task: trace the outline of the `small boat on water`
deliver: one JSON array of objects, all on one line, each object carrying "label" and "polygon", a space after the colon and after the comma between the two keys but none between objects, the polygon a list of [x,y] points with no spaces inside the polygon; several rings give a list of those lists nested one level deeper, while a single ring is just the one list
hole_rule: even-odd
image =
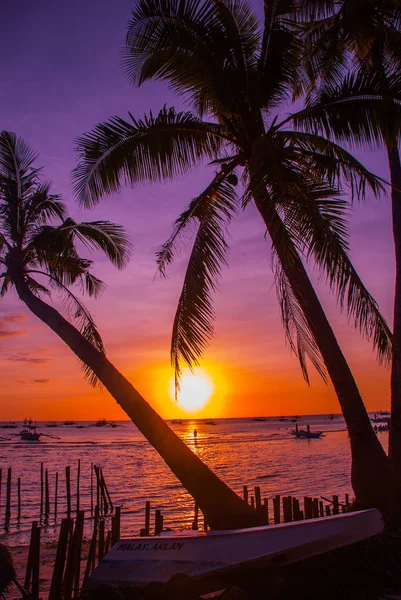
[{"label": "small boat on water", "polygon": [[69,421],[67,420],[66,422],[65,420],[63,424],[67,426],[74,425],[75,425],[75,421]]},{"label": "small boat on water", "polygon": [[53,428],[58,427],[57,422],[54,421],[46,423],[46,427]]},{"label": "small boat on water", "polygon": [[[93,590],[103,584],[113,583],[122,589],[143,587],[152,582],[166,582],[175,574],[185,574],[192,577],[202,585],[209,586],[209,591],[220,590],[233,574],[255,573],[254,569],[283,566],[345,546],[355,543],[381,533],[385,527],[381,513],[375,508],[317,519],[237,530],[197,532],[181,532],[175,535],[165,532],[157,536],[120,539],[110,550],[85,582],[83,592]],[[211,590],[211,583],[216,586]]]},{"label": "small boat on water", "polygon": [[298,427],[294,428],[296,429],[290,430],[290,434],[291,434],[298,438],[316,439],[321,437],[324,433],[321,431],[310,431],[309,427],[305,430],[298,429]]},{"label": "small boat on water", "polygon": [[266,418],[264,417],[256,417],[252,419],[252,421],[257,422],[265,422],[266,420]]},{"label": "small boat on water", "polygon": [[209,419],[208,419],[204,421],[204,424],[207,425],[215,426],[217,424],[216,421]]},{"label": "small boat on water", "polygon": [[171,419],[171,424],[181,424],[184,422],[180,419],[173,419],[172,421]]},{"label": "small boat on water", "polygon": [[15,421],[7,421],[9,422],[2,423],[0,426],[1,428],[6,429],[14,429],[18,427]]},{"label": "small boat on water", "polygon": [[20,436],[22,440],[27,441],[39,441],[42,434],[36,431],[36,422],[34,423],[30,418],[29,420],[25,419],[23,423],[23,428],[20,432]]}]

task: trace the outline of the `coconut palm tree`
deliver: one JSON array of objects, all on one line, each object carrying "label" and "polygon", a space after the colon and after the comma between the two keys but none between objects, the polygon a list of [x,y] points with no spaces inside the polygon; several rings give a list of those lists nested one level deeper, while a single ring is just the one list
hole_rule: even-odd
[{"label": "coconut palm tree", "polygon": [[[76,223],[66,215],[66,210],[59,196],[50,193],[50,184],[40,182],[40,169],[34,168],[35,154],[23,140],[12,133],[4,131],[0,133],[0,264],[1,298],[13,287],[29,310],[57,334],[82,362],[91,383],[101,382],[146,438],[159,453],[176,476],[198,502],[212,528],[229,528],[262,524],[262,519],[203,463],[167,425],[131,384],[107,359],[100,335],[90,314],[70,288],[76,286],[95,298],[102,290],[105,284],[91,273],[92,261],[80,256],[76,246],[78,241],[89,249],[102,250],[117,268],[123,268],[129,257],[129,242],[122,227],[106,221]],[[61,294],[68,318],[64,317],[52,306],[42,299],[54,293]],[[55,220],[60,224],[49,224]]]},{"label": "coconut palm tree", "polygon": [[[300,17],[304,24],[303,32],[306,45],[305,75],[310,82],[309,87],[315,88],[320,83],[319,95],[324,95],[327,102],[344,97],[344,87],[348,96],[365,98],[368,94],[401,102],[401,3],[397,0],[330,0],[300,0]],[[401,165],[399,149],[399,125],[388,116],[381,125],[381,137],[373,134],[361,138],[357,130],[358,116],[355,110],[354,116],[350,115],[349,126],[339,131],[335,121],[328,124],[330,133],[348,143],[358,143],[363,147],[377,142],[386,148],[390,174],[394,246],[395,250],[395,289],[393,323],[393,346],[391,380],[391,428],[389,438],[389,455],[397,471],[401,474]],[[354,74],[347,77],[345,83],[341,82],[345,71],[351,69]],[[315,92],[309,104],[317,100]]]},{"label": "coconut palm tree", "polygon": [[[196,113],[175,111],[164,107],[156,117],[151,114],[141,120],[116,117],[99,125],[78,140],[80,161],[74,172],[77,201],[91,207],[103,196],[119,190],[122,184],[170,180],[208,159],[216,170],[209,186],[193,199],[188,208],[178,219],[172,236],[160,250],[157,257],[161,273],[173,259],[176,241],[189,224],[196,223],[198,227],[174,321],[171,354],[176,373],[179,379],[181,359],[194,366],[213,334],[212,294],[227,258],[228,246],[225,237],[225,227],[239,206],[256,205],[272,243],[277,290],[286,334],[307,379],[307,357],[324,377],[326,367],[335,388],[349,432],[352,454],[352,483],[360,504],[380,506],[385,511],[393,489],[393,473],[385,454],[373,431],[356,383],[310,281],[302,259],[312,260],[328,279],[330,287],[361,332],[372,339],[380,359],[387,360],[391,352],[391,335],[377,306],[363,285],[348,256],[348,242],[344,217],[345,203],[341,198],[341,181],[345,179],[354,195],[363,197],[368,186],[376,195],[381,190],[377,179],[341,146],[316,133],[300,132],[293,127],[297,114],[283,118],[279,112],[293,93],[302,48],[293,28],[287,24],[288,14],[296,8],[290,0],[277,0],[265,6],[265,23],[262,31],[248,4],[241,0],[139,0],[133,10],[127,33],[124,63],[128,79],[139,86],[151,78],[166,81],[178,95],[189,103]],[[366,102],[361,128],[371,129],[371,111],[378,110],[373,100]],[[314,107],[314,115],[331,114],[331,107]],[[242,186],[241,194],[235,191],[240,175]]]}]

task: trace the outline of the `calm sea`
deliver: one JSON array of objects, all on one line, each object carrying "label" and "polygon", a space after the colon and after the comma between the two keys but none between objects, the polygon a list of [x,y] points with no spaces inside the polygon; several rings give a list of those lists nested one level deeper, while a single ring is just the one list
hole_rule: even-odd
[{"label": "calm sea", "polygon": [[[31,521],[40,517],[40,462],[48,471],[51,512],[48,523],[42,523],[42,537],[51,540],[56,536],[60,519],[65,516],[66,500],[65,467],[71,466],[72,508],[76,506],[76,482],[78,458],[81,462],[80,495],[80,508],[90,515],[91,462],[101,467],[113,502],[122,507],[122,531],[124,535],[137,535],[144,524],[145,501],[150,500],[152,509],[161,509],[164,516],[164,525],[176,530],[190,528],[193,517],[194,501],[175,478],[157,453],[147,442],[131,422],[118,422],[116,428],[91,426],[86,422],[47,428],[44,423],[38,423],[38,431],[61,438],[42,437],[40,442],[25,442],[18,439],[18,429],[0,429],[0,467],[3,472],[0,503],[0,537],[11,545],[28,543]],[[185,420],[180,424],[169,425],[216,474],[238,493],[242,494],[243,485],[260,486],[262,497],[272,498],[276,494],[302,496],[326,496],[352,494],[350,482],[350,454],[348,437],[342,416],[317,415],[298,417],[298,426],[304,429],[308,423],[312,430],[322,430],[326,434],[320,439],[295,439],[288,431],[296,425],[289,417],[284,421],[278,417],[259,422],[250,419],[215,419],[215,426],[201,420]],[[11,519],[7,530],[4,524],[6,492],[6,470],[10,465],[12,469]],[[56,472],[59,472],[58,515],[55,523],[53,512]],[[17,523],[17,477],[21,480],[22,519]],[[379,437],[386,448],[387,433],[380,433]],[[198,433],[196,443],[193,434],[194,427]]]}]

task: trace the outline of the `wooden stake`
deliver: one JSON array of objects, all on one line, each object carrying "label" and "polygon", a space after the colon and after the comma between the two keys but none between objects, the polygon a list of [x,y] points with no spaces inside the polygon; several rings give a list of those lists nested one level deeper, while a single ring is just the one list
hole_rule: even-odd
[{"label": "wooden stake", "polygon": [[261,495],[260,488],[259,486],[255,486],[254,490],[255,496],[255,504],[256,510],[260,509],[261,505]]},{"label": "wooden stake", "polygon": [[11,517],[11,489],[12,473],[12,469],[10,466],[7,471],[7,477],[6,498],[6,502],[5,519],[8,523]]},{"label": "wooden stake", "polygon": [[195,500],[194,518],[193,522],[192,523],[192,530],[198,530],[198,526],[199,510],[199,506],[197,502]]},{"label": "wooden stake", "polygon": [[54,509],[54,519],[56,522],[57,517],[58,499],[58,472],[56,472],[55,487]]},{"label": "wooden stake", "polygon": [[36,534],[36,530],[38,527],[38,521],[32,522],[31,531],[29,550],[28,555],[26,572],[24,584],[24,588],[29,591],[31,579],[32,572],[33,558],[34,546],[34,542]]},{"label": "wooden stake", "polygon": [[17,518],[19,522],[21,518],[21,482],[20,478],[18,478],[17,483],[17,497],[18,501],[17,512]]},{"label": "wooden stake", "polygon": [[44,485],[43,466],[43,462],[41,462],[40,465],[40,519],[41,519],[43,512],[44,504],[43,506],[44,496]]},{"label": "wooden stake", "polygon": [[104,519],[101,519],[99,523],[99,536],[98,557],[98,562],[100,562],[104,556],[105,552],[105,524]]},{"label": "wooden stake", "polygon": [[49,490],[49,488],[48,469],[46,467],[45,474],[45,518],[47,519],[50,512]]},{"label": "wooden stake", "polygon": [[110,549],[111,537],[111,531],[108,531],[107,534],[105,544],[105,555],[107,554]]},{"label": "wooden stake", "polygon": [[93,498],[93,463],[91,463],[91,471],[90,488],[90,492],[91,510],[91,515],[93,518],[94,513]]},{"label": "wooden stake", "polygon": [[71,491],[70,470],[70,466],[66,466],[65,470],[66,478],[66,492],[67,512],[67,517],[70,518],[71,516]]},{"label": "wooden stake", "polygon": [[243,497],[245,502],[248,503],[248,489],[247,485],[244,485],[243,488]]},{"label": "wooden stake", "polygon": [[76,502],[76,513],[78,516],[80,505],[80,459],[78,459],[77,479],[77,483]]},{"label": "wooden stake", "polygon": [[280,496],[278,495],[276,495],[273,499],[274,520],[275,525],[280,523]]},{"label": "wooden stake", "polygon": [[150,501],[146,501],[145,510],[145,536],[149,536],[150,534]]},{"label": "wooden stake", "polygon": [[66,518],[61,521],[59,537],[56,555],[48,600],[61,600],[62,583],[64,570],[64,567],[67,554],[68,541],[70,526],[70,520]]},{"label": "wooden stake", "polygon": [[83,584],[89,576],[94,567],[96,552],[97,528],[97,523],[98,522],[94,521],[94,526],[91,540],[88,552],[88,556],[84,573]]}]

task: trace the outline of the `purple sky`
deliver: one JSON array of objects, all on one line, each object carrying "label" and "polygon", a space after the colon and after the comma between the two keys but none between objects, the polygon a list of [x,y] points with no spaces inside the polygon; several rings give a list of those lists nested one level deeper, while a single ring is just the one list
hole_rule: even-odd
[{"label": "purple sky", "polygon": [[[3,0],[0,9],[0,129],[10,130],[25,138],[39,153],[38,164],[45,166],[44,176],[53,181],[53,192],[62,194],[73,217],[78,220],[108,219],[126,225],[134,244],[133,258],[124,272],[118,272],[98,256],[96,273],[109,284],[101,300],[87,302],[103,335],[110,359],[124,372],[152,404],[167,417],[181,414],[168,396],[169,362],[169,336],[187,253],[184,248],[167,281],[155,278],[154,250],[169,236],[174,218],[203,187],[214,171],[202,168],[169,185],[145,185],[105,199],[94,211],[80,210],[71,196],[70,173],[75,164],[74,138],[113,115],[127,116],[128,110],[138,117],[152,109],[155,113],[164,105],[183,106],[162,83],[149,83],[138,90],[125,81],[119,57],[133,0],[70,0],[67,4],[48,0]],[[203,364],[215,379],[219,401],[208,407],[208,415],[225,416],[339,411],[331,386],[326,386],[312,373],[312,388],[306,387],[296,359],[285,345],[270,267],[270,247],[259,218],[252,208],[238,216],[231,229],[232,250],[229,270],[225,271],[216,302],[216,336]],[[58,339],[30,314],[12,293],[0,303],[0,419],[34,417],[39,419],[119,417],[123,415],[106,393],[93,390],[83,380],[77,361]],[[383,313],[391,321],[394,269],[389,202],[387,197],[378,202],[370,198],[363,206],[355,207],[352,220],[352,258],[368,287],[378,301]],[[389,407],[389,370],[377,367],[370,347],[345,321],[320,284],[319,291],[370,410]],[[386,161],[382,153],[372,152],[358,155],[378,174],[387,177]]]}]

